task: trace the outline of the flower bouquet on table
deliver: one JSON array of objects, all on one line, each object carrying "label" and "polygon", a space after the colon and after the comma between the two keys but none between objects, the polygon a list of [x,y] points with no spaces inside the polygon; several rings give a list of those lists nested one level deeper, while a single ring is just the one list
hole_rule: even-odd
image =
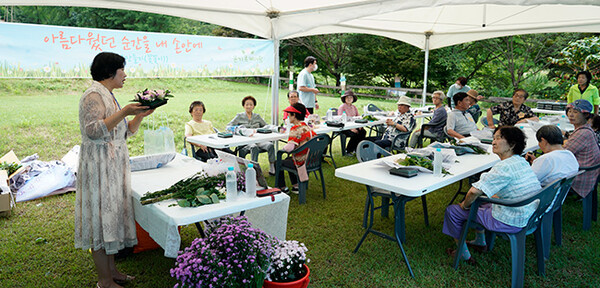
[{"label": "flower bouquet on table", "polygon": [[154,109],[163,105],[167,104],[168,98],[175,96],[171,95],[169,90],[153,90],[145,89],[145,90],[137,92],[132,102],[138,102],[145,106],[149,106],[149,109]]},{"label": "flower bouquet on table", "polygon": [[264,283],[264,288],[287,287],[293,287],[306,288],[309,282],[309,277],[310,271],[306,263],[310,262],[306,255],[307,249],[304,244],[294,240],[289,240],[287,241],[281,241],[276,245],[274,247],[274,251],[271,257],[271,264],[268,270],[267,278]]},{"label": "flower bouquet on table", "polygon": [[258,229],[252,228],[245,216],[233,217],[227,216],[216,221],[214,227],[208,229],[206,238],[196,238],[190,246],[184,249],[176,259],[175,268],[170,270],[171,275],[179,282],[174,287],[262,287],[269,265],[274,246],[278,243],[277,239]]}]

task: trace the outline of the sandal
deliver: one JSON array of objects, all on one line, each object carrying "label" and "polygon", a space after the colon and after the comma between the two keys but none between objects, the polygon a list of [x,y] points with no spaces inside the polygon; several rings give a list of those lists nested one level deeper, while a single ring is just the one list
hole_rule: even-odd
[{"label": "sandal", "polygon": [[125,279],[119,279],[113,278],[113,281],[118,284],[121,285],[128,284],[126,283],[131,282],[136,279],[136,277],[128,275],[124,275],[126,276]]},{"label": "sandal", "polygon": [[[451,248],[447,248],[446,250],[446,254],[447,254],[453,258],[455,257],[456,253],[456,249]],[[464,261],[468,264],[472,266],[474,266],[477,264],[476,260],[472,257],[468,258],[470,259],[463,260]],[[460,259],[462,260],[462,258]]]},{"label": "sandal", "polygon": [[487,245],[478,245],[473,243],[473,241],[467,241],[466,243],[468,247],[473,249],[475,251],[479,253],[484,253],[488,251],[488,249]]}]

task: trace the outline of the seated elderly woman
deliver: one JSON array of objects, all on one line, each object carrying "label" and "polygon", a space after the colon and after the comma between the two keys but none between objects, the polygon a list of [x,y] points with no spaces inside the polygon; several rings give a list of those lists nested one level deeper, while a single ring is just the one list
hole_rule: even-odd
[{"label": "seated elderly woman", "polygon": [[[352,91],[348,90],[341,97],[342,104],[338,107],[338,115],[342,115],[345,111],[347,117],[351,117],[360,116],[357,107],[353,103],[357,101],[357,97]],[[346,147],[346,154],[353,155],[357,147],[359,142],[365,139],[366,131],[362,128],[354,128],[356,129],[343,130],[341,133],[345,134],[348,137],[350,137],[350,141],[348,143]]]},{"label": "seated elderly woman", "polygon": [[[284,110],[288,115],[290,122],[293,126],[290,128],[288,142],[282,149],[289,152],[304,144],[317,134],[304,122],[305,114],[304,112],[306,109],[304,105],[300,103],[295,103]],[[303,182],[308,180],[308,175],[304,164],[307,157],[308,148],[303,150],[282,161],[281,165],[290,168],[295,167],[298,171],[298,178]],[[284,173],[282,169],[277,176],[281,187],[279,187],[282,191],[286,192]],[[297,193],[299,189],[296,177],[290,174],[289,177],[292,184],[292,192]]]},{"label": "seated elderly woman", "polygon": [[[259,114],[253,113],[253,111],[257,103],[255,98],[251,96],[247,96],[242,99],[242,106],[245,110],[245,112],[238,113],[226,126],[242,126],[245,128],[255,129],[264,127],[267,123],[262,118]],[[251,160],[257,162],[258,158],[260,152],[268,152],[268,156],[270,164],[269,174],[274,175],[275,173],[275,168],[274,164],[276,157],[273,142],[262,142],[260,143],[246,145],[240,148],[239,153],[240,157],[245,157],[249,152],[251,155]]]},{"label": "seated elderly woman", "polygon": [[578,172],[579,166],[578,162],[572,152],[563,148],[563,137],[560,128],[554,125],[546,125],[539,128],[535,135],[540,148],[544,154],[539,157],[534,156],[531,152],[527,153],[526,158],[532,165],[532,169],[537,176],[542,186],[545,186],[556,180],[572,176]]},{"label": "seated elderly woman", "polygon": [[[443,104],[445,97],[444,93],[440,90],[433,92],[432,96],[432,100],[435,107],[434,113],[429,123],[439,123],[447,120],[447,112]],[[444,126],[440,127],[432,127],[428,129],[423,132],[424,136],[438,139],[444,137]],[[418,136],[421,129],[417,129],[412,137],[411,137],[409,146],[414,148],[416,146],[419,136]]]},{"label": "seated elderly woman", "polygon": [[[412,132],[415,126],[415,122],[414,115],[410,111],[411,104],[410,103],[410,98],[406,96],[401,96],[397,102],[398,115],[392,119],[387,119],[385,125],[387,125],[386,129],[383,135],[380,139],[377,137],[367,137],[367,140],[374,142],[377,145],[383,148],[387,148],[392,146],[392,142],[396,136],[400,133],[405,132]],[[407,145],[408,135],[407,136],[402,143],[395,143],[400,145],[403,147]]]},{"label": "seated elderly woman", "polygon": [[523,104],[528,97],[530,95],[523,89],[518,89],[513,92],[512,100],[500,104],[487,109],[487,116],[488,126],[493,129],[495,128],[493,121],[493,114],[500,114],[499,125],[502,126],[511,126],[520,123],[526,122],[529,120],[538,121],[538,119],[530,107]]},{"label": "seated elderly woman", "polygon": [[[526,139],[524,133],[518,128],[511,126],[501,126],[495,130],[492,146],[494,154],[500,156],[501,162],[497,164],[488,172],[482,174],[478,182],[473,183],[465,198],[461,203],[446,207],[443,228],[443,233],[453,237],[457,243],[464,225],[469,215],[469,208],[477,197],[484,195],[501,199],[513,199],[537,193],[541,189],[541,185],[533,171],[525,159],[520,156],[526,145]],[[484,205],[479,208],[476,221],[486,229],[498,232],[516,233],[526,226],[529,218],[535,211],[536,203],[531,203],[522,207],[507,207],[495,205]],[[475,240],[464,244],[484,250],[486,246],[484,231],[477,231]],[[467,247],[463,247],[464,251],[460,258],[471,264],[476,264]],[[453,257],[456,251],[449,247],[446,252]]]},{"label": "seated elderly woman", "polygon": [[[193,101],[190,105],[189,112],[193,119],[186,123],[185,124],[185,137],[200,135],[210,134],[214,133],[214,129],[212,124],[210,121],[203,119],[203,116],[206,112],[205,104],[201,101]],[[203,145],[190,143],[198,148],[195,153],[194,157],[201,160],[205,162],[209,159],[218,157],[214,149],[210,147]],[[230,149],[226,148],[221,150],[228,153],[233,153]]]},{"label": "seated elderly woman", "polygon": [[[591,118],[591,112],[593,107],[589,101],[583,99],[579,99],[568,105],[566,110],[570,123],[574,125],[575,130],[570,134],[564,147],[575,155],[580,167],[587,167],[597,165],[600,161],[600,152],[599,147],[596,141],[596,136],[587,120]],[[586,197],[590,193],[596,182],[599,172],[597,168],[596,170],[588,171],[576,177],[571,186],[572,190],[582,197]]]}]

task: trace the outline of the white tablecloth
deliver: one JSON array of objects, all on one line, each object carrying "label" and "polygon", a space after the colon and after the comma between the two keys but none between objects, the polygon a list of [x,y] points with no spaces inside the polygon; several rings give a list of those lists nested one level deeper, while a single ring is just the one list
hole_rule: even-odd
[{"label": "white tablecloth", "polygon": [[202,170],[205,163],[178,154],[173,161],[163,167],[156,169],[133,172],[131,176],[135,217],[139,225],[146,230],[149,234],[165,251],[165,257],[177,258],[177,253],[180,249],[181,239],[177,227],[224,216],[246,210],[246,214],[253,227],[261,229],[267,233],[280,239],[285,239],[287,226],[287,218],[290,197],[282,193],[276,195],[274,203],[270,197],[257,198],[229,203],[225,202],[192,208],[185,208],[177,206],[167,207],[177,202],[172,199],[153,204],[142,206],[139,200],[143,194],[160,190],[167,188],[181,179],[188,177]]}]

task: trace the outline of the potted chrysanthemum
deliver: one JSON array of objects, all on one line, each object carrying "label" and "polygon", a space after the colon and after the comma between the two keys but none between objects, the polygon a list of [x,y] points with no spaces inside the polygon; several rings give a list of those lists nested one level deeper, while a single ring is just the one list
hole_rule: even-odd
[{"label": "potted chrysanthemum", "polygon": [[175,268],[170,270],[171,274],[178,282],[174,287],[262,287],[270,262],[273,246],[277,244],[277,239],[258,229],[252,228],[245,215],[237,217],[225,217],[215,222],[209,230],[206,238],[196,238],[177,258]]},{"label": "potted chrysanthemum", "polygon": [[267,278],[264,282],[264,287],[267,288],[286,287],[290,288],[295,287],[300,288],[304,288],[308,287],[310,271],[306,263],[310,262],[306,255],[307,249],[304,244],[294,240],[290,240],[286,241],[281,241],[274,246],[274,250],[271,256],[271,264],[268,270]]}]

